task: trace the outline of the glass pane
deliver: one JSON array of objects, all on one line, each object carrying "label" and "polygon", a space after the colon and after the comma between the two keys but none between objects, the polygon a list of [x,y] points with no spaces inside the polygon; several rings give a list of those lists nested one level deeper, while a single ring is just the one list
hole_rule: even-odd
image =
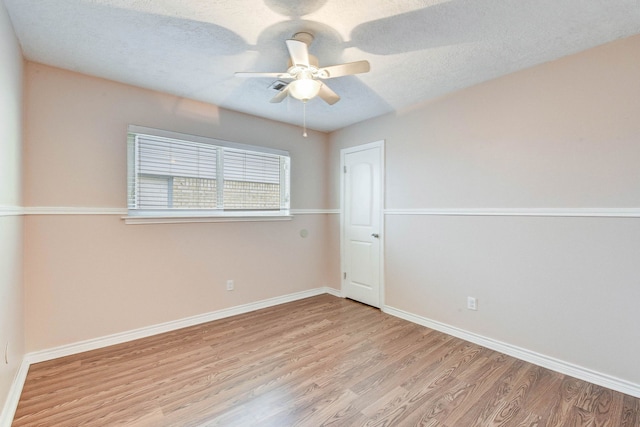
[{"label": "glass pane", "polygon": [[213,179],[178,177],[174,177],[173,182],[173,201],[172,208],[178,208],[213,209],[217,208],[217,181]]},{"label": "glass pane", "polygon": [[249,210],[254,209],[267,210],[280,209],[280,184],[275,184],[224,180],[224,209],[237,210]]}]

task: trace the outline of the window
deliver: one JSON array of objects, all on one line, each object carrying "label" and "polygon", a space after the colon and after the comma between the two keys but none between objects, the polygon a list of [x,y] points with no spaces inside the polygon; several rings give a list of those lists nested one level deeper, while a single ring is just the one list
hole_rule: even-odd
[{"label": "window", "polygon": [[284,217],[289,215],[289,181],[290,159],[288,152],[262,147],[244,145],[206,138],[134,126],[129,126],[128,141],[128,201],[129,217],[274,217]]}]

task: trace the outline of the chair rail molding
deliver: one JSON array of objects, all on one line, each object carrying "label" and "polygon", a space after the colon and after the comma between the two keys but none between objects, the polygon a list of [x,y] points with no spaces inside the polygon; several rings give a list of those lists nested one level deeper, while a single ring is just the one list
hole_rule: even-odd
[{"label": "chair rail molding", "polygon": [[24,208],[20,206],[6,205],[0,205],[0,217],[3,216],[17,216],[24,215]]},{"label": "chair rail molding", "polygon": [[615,208],[610,208],[448,208],[398,209],[388,208],[384,210],[384,215],[411,215],[434,216],[524,216],[547,217],[603,217],[626,218],[636,218],[640,217],[640,208]]}]

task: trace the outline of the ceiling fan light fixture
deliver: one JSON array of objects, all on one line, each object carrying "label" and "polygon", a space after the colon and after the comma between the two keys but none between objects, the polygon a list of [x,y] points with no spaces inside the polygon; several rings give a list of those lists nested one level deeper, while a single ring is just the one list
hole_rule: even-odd
[{"label": "ceiling fan light fixture", "polygon": [[305,102],[317,96],[321,88],[322,84],[320,81],[308,78],[302,78],[289,83],[289,93],[295,98]]}]

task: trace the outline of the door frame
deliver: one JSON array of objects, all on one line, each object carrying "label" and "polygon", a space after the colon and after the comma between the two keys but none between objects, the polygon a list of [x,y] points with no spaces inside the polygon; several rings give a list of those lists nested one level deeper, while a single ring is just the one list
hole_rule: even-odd
[{"label": "door frame", "polygon": [[379,148],[380,180],[379,198],[380,202],[379,213],[380,217],[379,244],[379,305],[381,310],[385,305],[385,292],[384,269],[385,261],[384,252],[385,232],[384,228],[385,222],[384,213],[385,197],[385,139],[373,142],[346,148],[340,149],[340,256],[340,282],[341,284],[340,293],[343,298],[346,297],[345,262],[345,219],[344,215],[345,211],[345,156],[351,153],[368,150],[374,148]]}]

